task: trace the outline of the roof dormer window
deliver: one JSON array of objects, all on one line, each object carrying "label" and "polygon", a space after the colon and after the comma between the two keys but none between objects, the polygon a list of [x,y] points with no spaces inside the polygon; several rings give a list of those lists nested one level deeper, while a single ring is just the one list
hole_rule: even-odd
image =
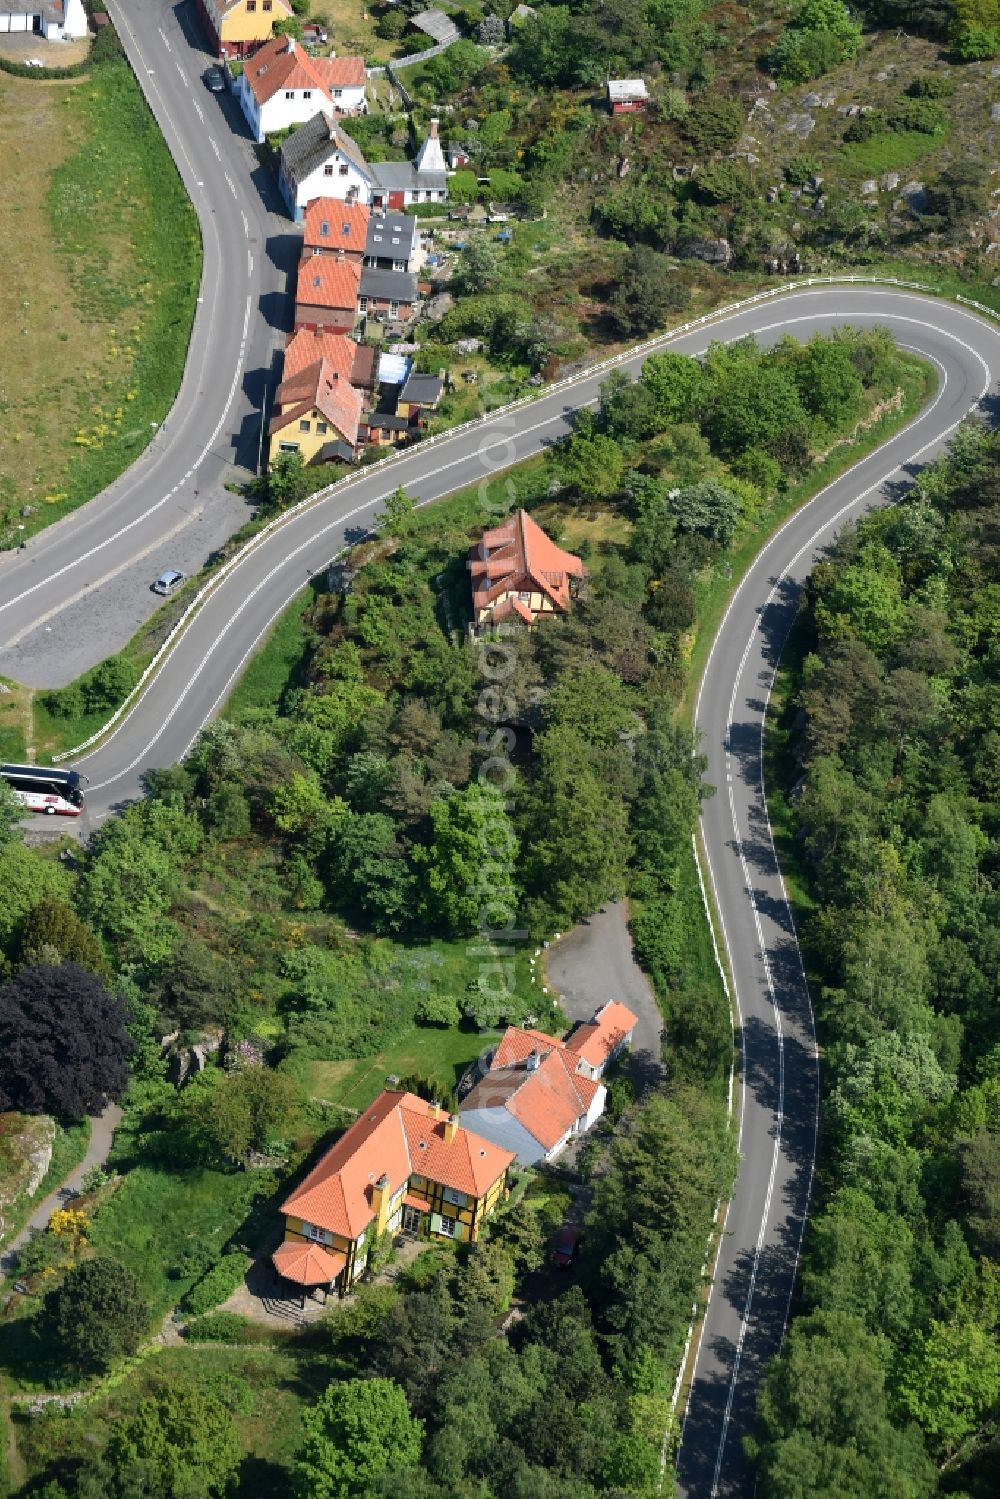
[{"label": "roof dormer window", "polygon": [[320,235],[324,237],[328,236],[330,232],[330,226],[328,221],[322,221],[320,227]]}]

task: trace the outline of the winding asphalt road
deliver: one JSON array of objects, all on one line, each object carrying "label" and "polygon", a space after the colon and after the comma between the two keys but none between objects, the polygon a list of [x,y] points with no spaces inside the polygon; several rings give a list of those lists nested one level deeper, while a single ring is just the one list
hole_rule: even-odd
[{"label": "winding asphalt road", "polygon": [[[798,290],[663,342],[687,354],[701,354],[711,339],[805,337],[843,325],[884,325],[938,368],[938,394],[914,422],[818,495],[771,539],[739,586],[716,638],[695,710],[717,795],[704,809],[703,837],[738,1006],[741,1084],[736,1099],[743,1167],[726,1218],[712,1296],[697,1335],[696,1359],[678,1464],[680,1490],[691,1499],[749,1494],[754,1484],[742,1453],[762,1369],[780,1345],[790,1305],[812,1179],[818,1103],[815,1033],[794,930],[772,844],[761,772],[761,745],[768,695],[803,578],[844,521],[891,497],[941,448],[960,419],[994,390],[1000,359],[1000,331],[968,311],[906,291],[840,286]],[[203,218],[209,196],[217,233],[206,232],[205,286],[184,388],[168,430],[118,488],[73,518],[79,529],[55,528],[0,576],[0,669],[31,680],[11,663],[62,617],[66,597],[83,601],[72,629],[93,662],[112,648],[101,622],[101,598],[155,555],[176,522],[173,500],[209,468],[217,479],[235,456],[257,413],[246,375],[280,339],[263,318],[280,254],[263,262],[261,238],[284,235],[263,211],[236,133],[216,154],[205,119],[212,102],[194,92],[204,58],[185,38],[195,35],[189,11],[136,0],[123,27],[130,53]],[[90,779],[88,825],[139,795],[144,772],[182,759],[202,726],[216,713],[269,626],[306,583],[373,523],[382,501],[399,483],[424,503],[535,453],[567,432],[573,409],[596,402],[602,376],[594,375],[472,429],[414,449],[388,469],[364,472],[274,528],[221,580],[144,693],[101,747],[77,762]]]},{"label": "winding asphalt road", "polygon": [[0,554],[0,673],[37,688],[62,685],[126,643],[158,604],[149,584],[168,565],[196,574],[211,553],[249,517],[244,499],[225,490],[225,480],[256,472],[265,392],[273,389],[276,353],[283,345],[290,308],[286,292],[289,271],[300,254],[301,236],[288,218],[268,174],[259,165],[240,112],[232,95],[210,95],[201,78],[211,59],[191,0],[172,5],[159,0],[110,0],[108,5],[130,60],[166,140],[198,216],[204,248],[203,275],[184,377],[174,407],[142,456],[95,501],[33,538],[23,553]]}]

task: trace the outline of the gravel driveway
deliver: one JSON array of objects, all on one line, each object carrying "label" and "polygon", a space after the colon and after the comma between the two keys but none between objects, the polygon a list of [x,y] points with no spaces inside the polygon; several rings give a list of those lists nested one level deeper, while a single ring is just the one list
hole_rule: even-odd
[{"label": "gravel driveway", "polygon": [[627,905],[623,902],[610,902],[550,947],[546,956],[546,969],[549,986],[557,992],[566,1015],[575,1022],[590,1020],[597,1008],[613,998],[624,1002],[638,1017],[633,1043],[631,1069],[637,1088],[650,1083],[661,1074],[660,1041],[663,1022],[650,982],[635,960],[628,924]]}]

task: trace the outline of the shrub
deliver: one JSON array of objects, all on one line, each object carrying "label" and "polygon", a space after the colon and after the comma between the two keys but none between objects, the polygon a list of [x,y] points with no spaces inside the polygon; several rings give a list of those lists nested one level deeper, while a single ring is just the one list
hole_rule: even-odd
[{"label": "shrub", "polygon": [[844,141],[848,143],[864,143],[886,129],[886,120],[882,111],[872,109],[855,117],[849,124],[844,134]]},{"label": "shrub", "polygon": [[213,1342],[231,1344],[245,1343],[252,1340],[254,1326],[249,1320],[235,1313],[220,1311],[196,1318],[185,1325],[184,1338],[193,1342]]},{"label": "shrub", "polygon": [[182,1310],[194,1316],[199,1316],[222,1303],[242,1284],[251,1262],[248,1256],[239,1252],[231,1252],[224,1255],[210,1271],[192,1288],[182,1303]]},{"label": "shrub", "polygon": [[915,131],[930,135],[936,135],[944,132],[948,123],[947,115],[941,105],[930,98],[904,100],[892,110],[888,118],[888,123],[893,130],[902,131]]},{"label": "shrub", "polygon": [[697,152],[727,151],[735,145],[742,131],[744,119],[742,107],[736,100],[708,93],[701,95],[689,111],[683,125],[684,135]]},{"label": "shrub", "polygon": [[916,99],[938,99],[950,97],[955,91],[955,81],[950,75],[938,73],[919,76],[911,81],[906,90],[907,95]]}]

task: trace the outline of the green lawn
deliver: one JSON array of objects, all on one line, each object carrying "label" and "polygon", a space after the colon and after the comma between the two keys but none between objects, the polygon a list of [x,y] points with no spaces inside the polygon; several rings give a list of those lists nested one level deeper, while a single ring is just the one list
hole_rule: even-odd
[{"label": "green lawn", "polygon": [[252,659],[227,703],[225,717],[237,720],[249,709],[260,708],[276,709],[306,649],[307,635],[302,618],[315,600],[316,590],[308,585],[281,616],[262,647]]},{"label": "green lawn", "polygon": [[140,1166],[129,1172],[120,1188],[97,1213],[91,1228],[91,1242],[124,1262],[137,1275],[155,1320],[163,1316],[191,1287],[201,1272],[172,1276],[184,1256],[203,1253],[215,1260],[249,1213],[255,1188],[265,1184],[259,1173],[223,1173],[207,1170],[169,1172],[153,1166]]},{"label": "green lawn", "polygon": [[943,137],[917,131],[891,131],[874,136],[866,142],[849,143],[843,146],[841,153],[846,166],[859,174],[876,176],[884,172],[910,167],[929,155],[940,147]]},{"label": "green lawn", "polygon": [[385,1052],[371,1058],[334,1062],[314,1061],[308,1064],[307,1079],[313,1095],[341,1107],[361,1112],[383,1090],[389,1075],[418,1074],[440,1084],[444,1092],[452,1092],[466,1068],[486,1046],[498,1039],[499,1032],[416,1026],[407,1037]]}]

